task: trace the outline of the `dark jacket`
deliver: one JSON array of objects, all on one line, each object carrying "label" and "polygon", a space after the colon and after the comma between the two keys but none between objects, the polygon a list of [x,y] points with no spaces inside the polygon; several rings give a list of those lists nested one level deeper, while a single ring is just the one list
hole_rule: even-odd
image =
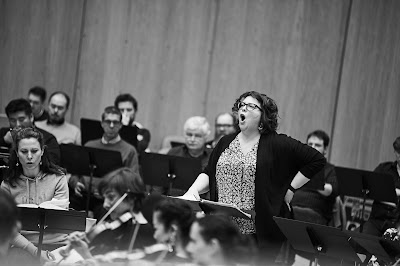
[{"label": "dark jacket", "polygon": [[[314,149],[300,142],[285,135],[274,132],[267,134],[261,135],[258,146],[255,185],[255,206],[256,216],[255,221],[257,238],[259,247],[268,246],[269,244],[263,245],[267,242],[283,241],[282,234],[276,224],[273,220],[273,216],[279,215],[284,198],[290,184],[295,175],[299,171],[308,178],[312,177],[324,167],[326,160],[323,155]],[[209,176],[210,198],[215,201],[218,199],[218,192],[216,189],[216,165],[221,154],[229,145],[233,141],[237,134],[233,134],[222,138],[217,145],[211,154],[208,165],[204,172]]]}]

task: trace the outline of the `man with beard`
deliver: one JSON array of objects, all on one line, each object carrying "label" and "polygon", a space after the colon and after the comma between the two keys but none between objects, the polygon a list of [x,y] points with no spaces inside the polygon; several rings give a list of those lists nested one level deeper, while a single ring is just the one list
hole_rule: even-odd
[{"label": "man with beard", "polygon": [[[25,99],[15,99],[9,102],[5,109],[6,114],[8,118],[10,127],[0,129],[0,146],[11,148],[13,140],[12,136],[15,131],[21,128],[35,127],[34,122],[33,124],[34,118],[31,106],[29,102]],[[50,156],[54,163],[59,164],[60,160],[60,151],[59,146],[55,137],[51,134],[43,129],[37,128],[43,135],[44,143],[46,146]]]},{"label": "man with beard", "polygon": [[211,141],[207,143],[207,147],[214,148],[217,144],[218,142],[223,136],[231,134],[236,132],[237,130],[237,125],[235,117],[230,113],[221,113],[216,117],[215,122],[215,135],[214,140]]},{"label": "man with beard", "polygon": [[137,151],[140,153],[144,151],[149,151],[148,148],[151,136],[149,130],[145,128],[139,123],[135,119],[136,114],[138,110],[138,104],[136,99],[130,94],[121,94],[117,96],[114,102],[115,107],[118,108],[122,115],[122,124],[126,126],[132,126],[137,128]]},{"label": "man with beard", "polygon": [[65,116],[69,106],[70,100],[69,96],[63,92],[59,91],[52,94],[49,99],[49,104],[48,108],[49,112],[49,118],[44,121],[40,121],[35,123],[38,128],[41,128],[49,132],[55,136],[59,144],[70,144],[81,145],[81,133],[79,128],[65,121]]}]

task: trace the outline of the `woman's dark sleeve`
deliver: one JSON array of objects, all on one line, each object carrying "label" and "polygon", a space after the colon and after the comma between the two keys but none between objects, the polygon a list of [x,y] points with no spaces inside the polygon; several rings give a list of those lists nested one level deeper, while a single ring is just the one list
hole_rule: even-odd
[{"label": "woman's dark sleeve", "polygon": [[290,144],[292,154],[293,158],[296,162],[298,164],[299,170],[304,176],[310,179],[315,176],[318,172],[322,170],[326,163],[326,158],[319,152],[315,149],[307,145],[302,143],[299,141],[289,137],[287,137],[287,140]]}]

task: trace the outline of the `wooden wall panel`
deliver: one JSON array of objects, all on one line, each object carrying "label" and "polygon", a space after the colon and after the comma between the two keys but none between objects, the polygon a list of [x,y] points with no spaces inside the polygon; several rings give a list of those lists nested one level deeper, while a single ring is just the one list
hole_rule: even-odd
[{"label": "wooden wall panel", "polygon": [[[338,1],[320,0],[274,0],[270,1],[244,0],[128,0],[112,1],[90,0],[0,0],[0,62],[2,69],[0,76],[0,114],[10,99],[24,96],[32,85],[43,85],[51,92],[62,89],[71,95],[73,103],[68,118],[78,125],[81,117],[98,118],[104,107],[112,104],[116,95],[123,92],[131,92],[139,101],[138,120],[152,131],[152,150],[158,150],[164,135],[181,134],[184,121],[191,115],[204,115],[212,122],[217,113],[230,110],[233,102],[242,92],[253,89],[267,93],[278,102],[281,120],[280,131],[302,140],[309,131],[320,127],[333,134],[331,160],[334,164],[372,170],[380,161],[393,160],[392,143],[400,131],[399,47],[400,5],[398,1],[348,0]],[[351,5],[349,31],[344,45],[346,20]],[[339,74],[343,47],[345,47],[343,77]]]},{"label": "wooden wall panel", "polygon": [[332,125],[340,60],[343,45],[345,20],[348,13],[349,1],[240,1],[222,0],[219,9],[219,13],[216,28],[215,43],[210,74],[210,90],[207,102],[208,115],[213,116],[219,112],[230,109],[235,99],[242,93],[249,90],[254,90],[263,92],[276,100],[280,111],[280,131],[304,141],[306,135],[312,130],[319,128],[323,129],[330,133]]},{"label": "wooden wall panel", "polygon": [[341,84],[333,140],[332,161],[339,165],[370,170],[374,169],[381,161],[394,160],[392,144],[395,138],[400,135],[400,75],[399,71],[400,63],[400,1],[392,1],[354,0],[352,10],[343,70],[343,78]]},{"label": "wooden wall panel", "polygon": [[1,67],[0,82],[0,112],[2,113],[9,100],[20,97],[26,97],[28,89],[36,84],[46,87],[50,93],[56,90],[63,90],[73,96],[74,85],[77,63],[77,59],[83,1],[79,0],[60,1],[44,0],[31,1],[27,0],[0,1],[0,63]]},{"label": "wooden wall panel", "polygon": [[164,135],[181,134],[184,121],[191,115],[204,115],[209,55],[214,23],[214,1],[159,1],[155,0],[123,1],[104,1],[88,0],[86,12],[77,94],[78,102],[74,110],[74,120],[78,122],[79,117],[98,118],[105,106],[112,104],[114,99],[119,93],[128,92],[135,96],[140,104],[137,119],[152,132],[151,148],[158,149]]}]

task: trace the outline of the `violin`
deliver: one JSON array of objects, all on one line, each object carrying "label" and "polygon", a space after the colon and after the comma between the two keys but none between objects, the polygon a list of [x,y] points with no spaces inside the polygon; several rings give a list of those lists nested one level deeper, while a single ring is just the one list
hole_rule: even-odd
[{"label": "violin", "polygon": [[[118,228],[133,218],[133,213],[127,212],[122,215],[117,219],[111,222],[105,222],[105,220],[118,206],[128,195],[126,192],[109,210],[100,220],[97,224],[92,227],[87,233],[83,233],[79,238],[89,244],[101,234],[109,230],[114,230]],[[60,250],[60,255],[65,258],[69,256],[70,252],[73,247],[70,242],[66,247]]]},{"label": "violin", "polygon": [[97,255],[95,257],[96,261],[105,262],[111,263],[109,262],[124,261],[135,261],[143,259],[150,255],[157,255],[157,261],[162,261],[162,260],[168,252],[171,252],[171,249],[167,244],[158,243],[153,245],[140,249],[129,251],[130,250],[118,251],[112,251],[105,254]]}]

